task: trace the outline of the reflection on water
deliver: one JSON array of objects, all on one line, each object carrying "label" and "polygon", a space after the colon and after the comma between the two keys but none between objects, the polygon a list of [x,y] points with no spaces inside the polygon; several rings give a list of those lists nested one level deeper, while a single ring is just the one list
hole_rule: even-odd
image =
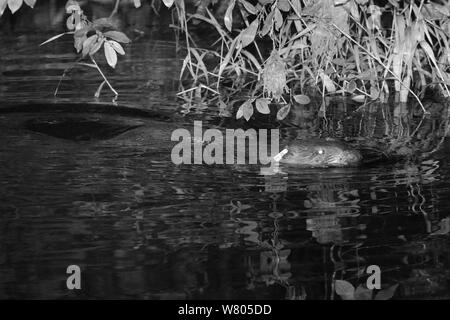
[{"label": "reflection on water", "polygon": [[[427,157],[373,163],[361,168],[315,169],[284,167],[274,174],[263,174],[259,165],[173,165],[170,159],[172,130],[182,127],[192,130],[192,118],[167,121],[121,114],[114,116],[92,112],[83,116],[123,124],[139,124],[138,128],[102,139],[62,139],[27,129],[25,124],[44,118],[60,119],[68,114],[26,112],[0,113],[0,286],[0,298],[145,298],[149,299],[222,298],[339,299],[333,289],[333,280],[343,279],[357,286],[367,280],[366,267],[376,264],[381,267],[383,289],[398,285],[394,298],[449,298],[450,258],[449,238],[450,146],[445,142],[440,151]],[[339,137],[351,137],[351,143],[384,145],[389,150],[386,137],[399,141],[414,134],[409,147],[429,151],[436,145],[442,132],[443,116],[426,118],[414,133],[421,119],[398,107],[390,109],[374,105],[355,113],[353,105],[335,104],[329,111],[329,119],[320,118],[312,109],[299,109],[290,116],[290,125],[282,130],[283,139],[310,134],[332,134]],[[70,52],[70,39],[42,48],[36,46],[50,34],[6,34],[0,35],[5,46],[0,47],[0,107],[26,101],[53,101],[52,94],[61,73],[75,58]],[[119,104],[174,114],[179,105],[174,97],[178,87],[179,60],[173,42],[153,39],[154,34],[148,34],[127,47],[127,54],[109,76],[120,93]],[[92,70],[76,69],[64,83],[56,101],[92,102],[99,78]],[[74,293],[65,289],[66,267],[74,263],[82,268],[83,290]],[[216,109],[202,119],[213,127],[217,121],[209,119]],[[102,102],[112,97],[103,96]]]}]

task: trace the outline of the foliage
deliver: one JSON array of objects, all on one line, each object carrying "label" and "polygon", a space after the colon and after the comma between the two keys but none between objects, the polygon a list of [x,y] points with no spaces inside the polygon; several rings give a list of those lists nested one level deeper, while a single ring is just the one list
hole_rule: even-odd
[{"label": "foliage", "polygon": [[[115,95],[114,101],[117,98],[118,94],[99,67],[94,57],[100,50],[103,47],[104,56],[109,66],[115,68],[118,61],[118,55],[126,55],[121,43],[126,45],[132,41],[123,33],[117,30],[117,26],[111,18],[116,13],[120,0],[116,0],[116,5],[110,17],[100,18],[90,22],[81,8],[80,4],[75,0],[68,0],[65,6],[66,13],[70,15],[66,21],[66,26],[69,31],[54,36],[42,43],[44,45],[57,39],[65,35],[73,35],[74,39],[74,46],[76,50],[81,56],[74,65],[81,65],[97,69],[97,70],[104,80],[100,85],[94,96],[98,97],[105,83]],[[0,0],[0,17],[8,6],[13,14],[25,3],[32,8],[36,5],[36,0]],[[173,6],[174,0],[162,0],[167,7]],[[136,8],[141,6],[141,0],[132,0]],[[84,58],[89,58],[92,63],[81,62]],[[74,66],[65,70],[61,78],[61,81],[68,71]],[[55,95],[58,93],[59,84],[55,91]]]},{"label": "foliage", "polygon": [[[428,86],[436,86],[444,96],[450,96],[447,86],[449,82],[449,24],[450,10],[447,6],[423,2],[418,3],[391,0],[382,6],[366,0],[261,0],[250,2],[246,0],[229,0],[221,25],[206,7],[215,1],[204,0],[202,10],[205,14],[187,14],[189,20],[195,19],[203,21],[213,26],[220,37],[213,52],[197,49],[196,61],[187,55],[182,71],[188,70],[196,87],[208,86],[213,75],[218,89],[220,82],[231,80],[241,89],[250,88],[249,97],[238,109],[237,117],[249,118],[253,111],[253,106],[260,97],[282,100],[280,111],[287,111],[292,103],[305,102],[306,98],[293,98],[310,88],[316,88],[322,96],[339,94],[350,95],[355,101],[378,100],[385,101],[393,88],[401,102],[406,102],[409,94],[421,101],[415,91],[423,92]],[[270,39],[272,45],[270,57],[264,55],[258,44],[257,39]],[[207,55],[218,57],[217,64],[209,70],[205,70],[203,61]],[[237,24],[235,15],[236,11],[240,13],[244,26]],[[382,25],[382,16],[392,19],[390,25]],[[278,112],[278,119],[283,118],[288,112]],[[186,14],[181,6],[177,15]],[[189,32],[186,25],[183,30]],[[257,81],[249,80],[253,76]]]},{"label": "foliage", "polygon": [[[122,55],[126,55],[121,43],[125,44],[130,43],[130,39],[123,33],[116,30],[117,28],[113,21],[108,18],[103,18],[97,19],[91,22],[85,15],[78,2],[74,0],[68,0],[65,6],[66,13],[69,15],[66,21],[66,26],[69,31],[54,36],[41,44],[44,45],[57,39],[65,35],[73,35],[75,51],[81,55],[80,59],[75,63],[97,69],[104,80],[100,85],[95,95],[98,97],[106,82],[117,99],[118,93],[109,82],[99,67],[94,57],[103,47],[103,52],[109,66],[115,69],[118,59],[117,54]],[[7,0],[0,2],[0,16],[7,4],[13,14],[22,6],[23,1]],[[26,0],[25,3],[31,7],[34,7],[36,1]],[[84,58],[89,58],[93,64],[81,62]],[[61,80],[69,70],[73,68],[73,66],[63,73]],[[57,95],[59,84],[54,94]]]},{"label": "foliage", "polygon": [[[229,115],[230,111],[223,107],[242,101],[235,116],[249,120],[255,111],[265,114],[270,112],[269,105],[275,101],[278,108],[277,118],[281,120],[289,113],[291,106],[310,103],[308,96],[318,93],[324,100],[320,110],[325,110],[325,96],[346,95],[358,102],[364,103],[373,100],[386,101],[393,91],[401,102],[405,102],[412,95],[427,112],[419,100],[426,88],[433,87],[444,96],[449,97],[450,69],[450,9],[448,5],[424,1],[407,2],[398,0],[384,2],[373,0],[161,0],[166,7],[172,8],[177,24],[173,26],[177,35],[185,34],[186,56],[182,64],[181,76],[188,75],[191,81],[189,88],[180,92],[179,97],[185,101],[186,112],[193,108],[193,103],[207,105],[216,100],[222,115]],[[118,55],[125,54],[121,44],[129,41],[123,33],[117,38],[118,33],[107,17],[89,23],[76,1],[69,1],[68,34],[74,33],[75,48],[84,57],[89,57],[95,63],[88,65],[98,68],[93,57],[102,47],[108,64],[115,68]],[[218,38],[210,48],[199,48],[193,39],[193,34],[189,26],[191,24],[205,23],[213,28]],[[0,0],[0,16],[7,6],[14,14],[24,2],[32,8],[36,1]],[[186,6],[193,3],[196,9],[195,13],[190,13]],[[141,7],[141,0],[132,0],[136,8]],[[212,10],[218,7],[222,8],[217,15]],[[106,84],[117,94],[102,74]],[[121,0],[116,0],[115,12]],[[63,34],[48,40],[54,40]]]},{"label": "foliage", "polygon": [[36,1],[37,0],[0,0],[0,15],[1,17],[4,12],[7,6],[13,14],[19,9],[20,9],[24,1],[29,7],[34,8]]},{"label": "foliage", "polygon": [[[69,31],[55,36],[42,43],[43,45],[55,40],[64,35],[69,34],[73,34],[74,40],[74,46],[77,52],[82,54],[78,63],[82,65],[97,69],[104,80],[100,85],[95,95],[98,97],[105,83],[109,86],[111,90],[117,98],[118,94],[109,82],[99,67],[93,56],[103,47],[104,55],[109,66],[115,68],[118,59],[116,54],[125,55],[125,51],[120,43],[130,43],[130,39],[123,33],[117,30],[115,25],[109,18],[101,18],[90,22],[85,15],[78,2],[74,0],[69,0],[66,4],[65,8],[66,12],[69,16],[66,21],[66,26]],[[83,63],[79,62],[88,56],[93,64]]]}]

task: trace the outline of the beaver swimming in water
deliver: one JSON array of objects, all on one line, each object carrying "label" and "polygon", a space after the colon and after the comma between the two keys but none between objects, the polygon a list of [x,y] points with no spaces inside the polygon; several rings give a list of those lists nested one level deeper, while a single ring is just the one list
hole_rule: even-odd
[{"label": "beaver swimming in water", "polygon": [[286,150],[280,161],[282,163],[310,167],[348,167],[360,165],[363,157],[359,151],[351,148],[344,143],[336,140],[328,139],[316,139],[300,140],[296,140],[288,144],[285,149]]}]

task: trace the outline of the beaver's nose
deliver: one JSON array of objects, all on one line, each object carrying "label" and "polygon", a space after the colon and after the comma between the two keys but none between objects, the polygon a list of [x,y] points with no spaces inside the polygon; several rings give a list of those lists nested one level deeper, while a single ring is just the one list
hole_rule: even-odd
[{"label": "beaver's nose", "polygon": [[353,150],[351,151],[347,151],[343,154],[345,154],[345,159],[346,159],[348,163],[352,163],[356,164],[360,162],[362,160],[362,156],[361,155],[358,151],[353,151]]}]

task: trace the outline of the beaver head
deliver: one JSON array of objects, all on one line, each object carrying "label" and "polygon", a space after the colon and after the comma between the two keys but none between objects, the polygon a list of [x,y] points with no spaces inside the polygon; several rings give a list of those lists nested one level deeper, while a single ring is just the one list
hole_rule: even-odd
[{"label": "beaver head", "polygon": [[311,140],[297,140],[286,146],[288,153],[282,158],[280,162],[290,164],[313,167],[337,167],[356,166],[360,164],[362,159],[361,153],[357,150],[353,149],[341,142],[333,140],[313,139]]}]

